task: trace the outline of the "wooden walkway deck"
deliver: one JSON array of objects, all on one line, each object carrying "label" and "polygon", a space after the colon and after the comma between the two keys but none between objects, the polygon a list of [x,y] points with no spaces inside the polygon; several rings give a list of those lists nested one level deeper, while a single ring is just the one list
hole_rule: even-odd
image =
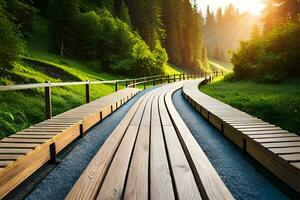
[{"label": "wooden walkway deck", "polygon": [[74,140],[111,113],[140,91],[137,89],[131,88],[127,88],[84,105],[68,111],[43,122],[35,125],[29,128],[5,138],[0,141],[0,199],[1,199],[12,190],[49,160],[55,163],[56,156],[60,151]]},{"label": "wooden walkway deck", "polygon": [[185,97],[192,105],[198,111],[228,138],[238,146],[250,155],[283,181],[300,194],[300,136],[282,129],[250,115],[221,102],[199,91],[198,87],[202,80],[186,82],[183,88],[183,93]]},{"label": "wooden walkway deck", "polygon": [[139,99],[116,128],[92,160],[82,175],[78,180],[66,198],[67,199],[160,199],[217,199],[233,199],[232,195],[226,187],[202,150],[179,115],[174,106],[171,98],[173,93],[178,89],[182,87],[184,82],[180,82],[163,86],[148,93]]}]

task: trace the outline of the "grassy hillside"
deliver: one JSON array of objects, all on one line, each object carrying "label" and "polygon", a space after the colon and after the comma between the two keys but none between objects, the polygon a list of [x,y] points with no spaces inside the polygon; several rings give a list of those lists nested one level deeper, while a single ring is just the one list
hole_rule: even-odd
[{"label": "grassy hillside", "polygon": [[[48,28],[47,21],[38,15],[35,15],[34,19],[32,36],[27,41],[28,50],[21,61],[15,64],[14,69],[5,77],[0,78],[0,84],[4,85],[34,83],[42,83],[48,80],[52,82],[80,81],[91,80],[89,81],[102,80],[112,80],[126,78],[115,74],[111,74],[101,71],[96,62],[81,62],[67,58],[63,58],[55,54],[52,50]],[[44,120],[44,93],[43,89],[28,90],[11,92],[1,92],[0,99],[0,138],[4,137],[26,128],[31,125]],[[53,114],[55,115],[85,103],[85,86],[73,86],[71,87],[52,88],[52,92]],[[91,96],[92,100],[114,92],[114,85],[91,85]],[[179,70],[167,65],[165,71],[170,74],[179,73]],[[122,89],[124,86],[120,86]]]},{"label": "grassy hillside", "polygon": [[220,79],[212,83],[201,87],[200,90],[222,101],[250,114],[288,130],[300,134],[300,92],[299,94],[300,83],[300,79],[287,81],[281,84],[261,84],[248,81],[237,81],[233,82]]}]

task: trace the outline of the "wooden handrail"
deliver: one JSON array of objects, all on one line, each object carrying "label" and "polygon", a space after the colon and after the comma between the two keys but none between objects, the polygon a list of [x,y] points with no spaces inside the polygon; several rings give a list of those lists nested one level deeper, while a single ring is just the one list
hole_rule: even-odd
[{"label": "wooden handrail", "polygon": [[[86,103],[88,103],[91,101],[90,94],[90,86],[98,84],[115,84],[115,91],[118,91],[120,83],[125,83],[125,87],[135,87],[138,85],[144,84],[144,89],[146,89],[146,84],[152,82],[154,87],[156,85],[156,81],[160,81],[161,85],[166,79],[169,84],[171,80],[169,75],[154,75],[156,76],[151,76],[132,79],[116,80],[94,81],[90,81],[88,80],[80,82],[65,82],[51,83],[49,80],[44,83],[26,84],[18,85],[14,85],[0,86],[0,92],[5,92],[12,91],[29,89],[44,88],[45,106],[45,115],[46,119],[52,118],[51,90],[51,87],[59,87],[79,85],[85,85],[85,89]],[[195,74],[172,74],[174,82],[183,80],[187,78],[192,77],[198,78],[197,77],[205,76],[206,80],[211,78],[211,77],[220,73],[223,75],[223,72],[219,72],[213,71],[215,72],[207,72]]]}]

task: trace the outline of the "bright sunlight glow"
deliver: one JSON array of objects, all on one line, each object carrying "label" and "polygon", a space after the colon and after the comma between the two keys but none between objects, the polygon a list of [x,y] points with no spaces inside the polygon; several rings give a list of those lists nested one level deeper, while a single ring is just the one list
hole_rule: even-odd
[{"label": "bright sunlight glow", "polygon": [[206,9],[208,4],[212,10],[215,12],[220,7],[224,8],[223,9],[231,3],[242,12],[249,12],[255,15],[260,15],[265,7],[265,1],[267,0],[197,0],[198,4],[198,5],[201,9],[204,15],[206,15]]}]

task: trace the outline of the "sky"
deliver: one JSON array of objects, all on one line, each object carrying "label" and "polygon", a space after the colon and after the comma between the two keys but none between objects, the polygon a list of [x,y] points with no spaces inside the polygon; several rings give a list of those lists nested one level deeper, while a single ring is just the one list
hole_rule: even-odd
[{"label": "sky", "polygon": [[255,15],[259,15],[263,13],[262,12],[265,6],[265,0],[196,0],[198,4],[198,7],[200,7],[202,11],[203,15],[207,15],[206,14],[207,5],[211,6],[210,7],[214,12],[214,14],[219,7],[220,7],[224,8],[231,3],[242,12],[249,12]]}]

